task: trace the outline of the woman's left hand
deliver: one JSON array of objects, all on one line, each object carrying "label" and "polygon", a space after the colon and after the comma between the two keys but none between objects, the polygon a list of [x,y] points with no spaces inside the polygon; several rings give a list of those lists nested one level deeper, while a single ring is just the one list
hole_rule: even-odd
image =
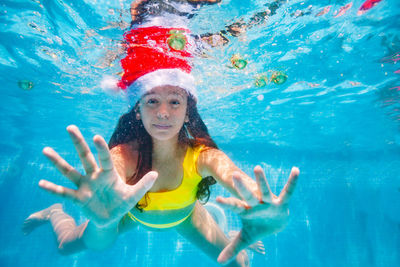
[{"label": "woman's left hand", "polygon": [[289,210],[288,208],[289,200],[294,190],[299,173],[299,168],[293,167],[288,181],[279,196],[274,195],[271,191],[266,178],[264,172],[260,166],[256,166],[254,171],[257,181],[257,186],[256,190],[249,185],[241,175],[240,173],[236,172],[233,175],[234,186],[241,198],[228,197],[230,198],[217,197],[217,201],[223,206],[229,208],[238,214],[242,220],[242,228],[238,235],[229,243],[219,255],[218,260],[222,264],[227,263],[233,259],[244,248],[267,235],[278,232],[284,228],[288,222]]}]

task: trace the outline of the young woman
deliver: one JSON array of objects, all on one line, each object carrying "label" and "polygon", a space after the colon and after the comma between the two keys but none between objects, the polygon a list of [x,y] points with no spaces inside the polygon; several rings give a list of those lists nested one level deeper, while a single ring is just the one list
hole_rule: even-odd
[{"label": "young woman", "polygon": [[[111,151],[101,136],[94,136],[94,143],[98,151],[100,166],[97,165],[93,156],[77,127],[71,125],[67,128],[84,166],[87,175],[81,175],[50,148],[45,148],[43,152],[60,171],[64,175],[77,185],[77,190],[72,190],[43,180],[38,184],[48,191],[70,199],[81,205],[83,210],[90,220],[80,226],[76,226],[74,220],[63,212],[59,204],[33,214],[26,220],[25,229],[28,233],[39,223],[50,221],[57,236],[60,251],[66,253],[76,252],[85,248],[102,249],[112,244],[119,233],[126,231],[132,226],[138,224],[157,229],[174,228],[182,235],[191,241],[211,257],[223,263],[233,259],[244,248],[266,235],[279,231],[285,226],[288,215],[288,200],[293,191],[298,173],[297,169],[293,168],[288,183],[278,198],[271,193],[264,174],[260,167],[255,168],[257,183],[237,168],[223,152],[217,149],[197,111],[195,98],[186,90],[176,86],[164,85],[154,87],[143,95],[132,111],[122,116],[110,142]],[[196,198],[201,197],[200,191],[205,192],[209,182],[200,178],[212,176],[235,196],[231,198],[216,198],[220,204],[231,208],[242,217],[243,229],[230,243],[216,223]],[[245,255],[236,258],[237,264],[245,265]]]},{"label": "young woman", "polygon": [[[157,229],[174,228],[183,236],[191,241],[213,259],[223,264],[235,259],[232,265],[247,265],[245,253],[235,257],[240,251],[266,235],[279,231],[285,226],[288,216],[288,202],[294,188],[299,172],[297,168],[293,168],[286,186],[278,197],[271,192],[262,169],[258,165],[254,170],[257,183],[236,167],[224,153],[216,148],[197,112],[195,99],[188,91],[177,86],[165,85],[155,87],[145,93],[132,111],[122,117],[111,139],[111,151],[101,136],[96,135],[93,140],[98,153],[100,166],[96,163],[95,159],[84,139],[75,125],[67,128],[87,174],[79,173],[50,148],[45,148],[43,152],[60,171],[77,186],[76,190],[63,187],[44,180],[39,181],[40,186],[48,191],[72,200],[81,206],[89,221],[80,226],[76,226],[74,220],[62,211],[61,205],[54,205],[49,208],[33,214],[26,221],[26,231],[32,230],[38,223],[50,221],[57,236],[60,251],[67,253],[76,252],[85,248],[102,249],[112,244],[120,233],[126,231],[133,225],[138,224]],[[243,227],[239,234],[230,242],[207,211],[196,199],[200,188],[206,183],[201,177],[214,177],[219,183],[230,191],[234,197],[216,199],[221,205],[232,209],[241,216]]]},{"label": "young woman", "polygon": [[[216,145],[209,135],[207,129],[197,110],[196,82],[191,73],[191,45],[189,33],[185,28],[151,27],[135,28],[125,35],[127,54],[121,62],[124,73],[117,86],[125,91],[132,109],[121,117],[108,145],[102,137],[97,134],[93,139],[100,160],[98,164],[78,128],[71,125],[67,129],[87,174],[81,174],[71,166],[51,148],[45,148],[43,152],[60,172],[75,184],[78,189],[70,189],[41,179],[39,186],[50,192],[78,203],[89,220],[78,227],[74,220],[62,210],[61,204],[57,204],[29,216],[24,223],[24,230],[27,234],[44,222],[50,222],[56,235],[60,252],[68,254],[88,249],[103,249],[111,245],[119,235],[137,225],[156,230],[172,228],[196,245],[213,260],[233,266],[248,266],[247,256],[243,249],[265,236],[282,230],[287,223],[289,199],[293,192],[299,172],[297,168],[292,169],[288,182],[279,196],[275,196],[270,189],[262,169],[258,165],[254,170],[257,182],[253,180],[239,169]],[[207,200],[209,196],[209,185],[216,181],[232,193],[233,197],[216,199],[221,206],[231,209],[239,215],[242,221],[242,230],[230,241],[206,209],[200,204],[199,200]]]}]

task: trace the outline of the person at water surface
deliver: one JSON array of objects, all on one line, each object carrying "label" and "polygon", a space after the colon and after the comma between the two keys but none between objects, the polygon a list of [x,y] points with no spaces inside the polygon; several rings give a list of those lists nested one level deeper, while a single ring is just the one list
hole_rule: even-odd
[{"label": "person at water surface", "polygon": [[[190,19],[196,15],[196,11],[204,5],[208,5],[221,3],[221,0],[177,0],[173,1],[145,0],[132,1],[130,8],[131,22],[131,28],[147,26],[168,26],[187,27]],[[266,4],[264,9],[256,13],[246,22],[242,19],[226,26],[225,29],[215,33],[204,33],[196,36],[201,42],[206,43],[212,47],[226,45],[229,41],[228,35],[229,36],[237,37],[252,27],[262,24],[271,16],[276,14],[276,10],[287,0],[276,0]]]},{"label": "person at water surface", "polygon": [[[142,27],[132,30],[126,38],[129,43],[127,54],[121,62],[124,74],[117,86],[126,92],[131,109],[121,117],[108,144],[97,134],[93,139],[99,159],[98,163],[77,126],[70,125],[67,129],[85,170],[85,174],[81,174],[52,149],[47,147],[42,151],[55,167],[75,185],[75,190],[43,180],[38,183],[40,187],[52,193],[73,201],[81,207],[89,221],[77,226],[74,219],[63,211],[61,203],[31,214],[24,222],[24,232],[29,233],[43,223],[50,222],[57,238],[59,251],[64,254],[76,253],[87,249],[104,249],[112,245],[119,235],[139,225],[151,230],[175,229],[179,234],[194,244],[214,261],[232,266],[248,266],[249,262],[244,249],[268,235],[281,231],[288,222],[289,214],[288,206],[300,171],[293,167],[286,185],[277,197],[271,191],[261,166],[254,167],[255,181],[236,166],[225,153],[217,148],[197,110],[198,97],[194,78],[191,73],[189,41],[177,49],[170,46],[171,31],[179,31],[179,37],[185,40],[187,33],[184,29],[168,27]],[[228,208],[239,215],[243,229],[230,241],[211,215],[202,204],[209,199],[211,185],[216,181],[233,195],[227,198],[217,197],[216,201],[224,208]],[[156,46],[150,47],[141,45],[150,40]]]}]

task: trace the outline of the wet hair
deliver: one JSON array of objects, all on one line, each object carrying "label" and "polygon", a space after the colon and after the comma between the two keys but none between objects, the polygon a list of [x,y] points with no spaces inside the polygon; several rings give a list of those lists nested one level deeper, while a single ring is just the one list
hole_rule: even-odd
[{"label": "wet hair", "polygon": [[[153,147],[152,138],[145,129],[142,121],[136,119],[136,114],[139,110],[139,101],[131,111],[121,116],[108,144],[109,149],[121,144],[126,144],[133,141],[136,141],[138,145],[138,157],[136,171],[132,176],[127,179],[126,183],[132,185],[136,184],[144,175],[152,169],[152,151]],[[200,145],[205,145],[206,149],[213,148],[217,148],[216,144],[209,135],[208,130],[201,118],[198,112],[195,100],[189,95],[187,105],[187,114],[190,121],[184,124],[179,133],[178,139],[179,145],[187,147],[189,146],[193,148]],[[216,183],[215,179],[211,176],[203,177],[199,184],[196,196],[203,204],[209,200],[210,194],[210,186]],[[140,211],[149,203],[145,203],[144,205],[137,204],[136,206]],[[146,193],[145,199],[148,200]]]}]

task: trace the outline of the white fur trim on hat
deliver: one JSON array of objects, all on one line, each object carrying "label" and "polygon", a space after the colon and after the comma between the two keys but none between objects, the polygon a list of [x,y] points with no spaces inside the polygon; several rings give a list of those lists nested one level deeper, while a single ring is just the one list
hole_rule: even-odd
[{"label": "white fur trim on hat", "polygon": [[116,93],[120,91],[120,89],[118,86],[118,79],[112,76],[106,75],[102,78],[100,85],[101,88],[105,91],[109,92]]},{"label": "white fur trim on hat", "polygon": [[165,85],[177,86],[185,90],[189,94],[197,101],[197,93],[194,79],[192,75],[183,71],[179,69],[161,69],[148,73],[140,77],[133,83],[126,90],[130,105],[135,105],[138,100],[146,93],[155,87]]}]

